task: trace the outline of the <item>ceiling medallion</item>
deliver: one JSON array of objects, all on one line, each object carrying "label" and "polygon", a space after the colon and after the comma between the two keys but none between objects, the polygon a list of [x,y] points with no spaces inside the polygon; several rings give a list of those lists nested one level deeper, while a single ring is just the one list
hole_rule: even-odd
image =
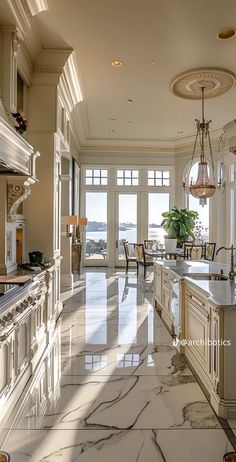
[{"label": "ceiling medallion", "polygon": [[205,90],[205,99],[212,98],[220,95],[226,92],[234,87],[236,82],[236,78],[234,74],[230,71],[218,68],[202,68],[188,71],[180,75],[173,80],[170,85],[172,93],[177,96],[185,99],[198,100],[202,98],[202,90],[203,86]]}]

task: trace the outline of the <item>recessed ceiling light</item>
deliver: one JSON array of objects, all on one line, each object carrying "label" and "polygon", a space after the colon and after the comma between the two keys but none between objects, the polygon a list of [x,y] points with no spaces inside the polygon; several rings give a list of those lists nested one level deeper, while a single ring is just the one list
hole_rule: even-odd
[{"label": "recessed ceiling light", "polygon": [[133,121],[132,120],[128,120],[128,123],[132,123]]},{"label": "recessed ceiling light", "polygon": [[110,121],[115,121],[116,119],[116,117],[112,116],[110,117],[109,118]]},{"label": "recessed ceiling light", "polygon": [[110,128],[108,131],[113,133],[114,131],[115,133],[115,129]]},{"label": "recessed ceiling light", "polygon": [[112,66],[115,67],[121,67],[123,63],[121,62],[123,61],[117,60],[113,60],[112,62]]},{"label": "recessed ceiling light", "polygon": [[151,63],[152,65],[153,63],[153,65],[157,63],[157,61],[156,60],[152,60]]},{"label": "recessed ceiling light", "polygon": [[128,104],[129,103],[133,103],[133,99],[132,98],[128,98],[130,99],[127,99]]},{"label": "recessed ceiling light", "polygon": [[178,130],[177,133],[179,134],[183,134],[185,132],[182,130]]},{"label": "recessed ceiling light", "polygon": [[235,36],[236,32],[235,29],[229,28],[225,28],[223,29],[219,32],[217,36],[218,36],[218,38],[225,40],[225,39],[229,39]]}]

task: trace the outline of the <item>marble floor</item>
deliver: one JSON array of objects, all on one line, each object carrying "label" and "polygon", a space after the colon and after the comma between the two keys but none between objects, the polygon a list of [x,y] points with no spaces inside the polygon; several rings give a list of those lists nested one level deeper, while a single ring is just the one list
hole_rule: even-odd
[{"label": "marble floor", "polygon": [[123,270],[90,269],[83,272],[72,294],[63,292],[64,307],[58,327],[58,334],[50,353],[41,366],[16,418],[5,431],[6,435],[2,448],[11,454],[11,462],[119,462],[222,462],[223,454],[233,449],[224,431],[184,359],[173,346],[172,339],[152,305],[152,282],[150,276],[145,283],[141,274],[138,279],[133,271],[127,277]]}]

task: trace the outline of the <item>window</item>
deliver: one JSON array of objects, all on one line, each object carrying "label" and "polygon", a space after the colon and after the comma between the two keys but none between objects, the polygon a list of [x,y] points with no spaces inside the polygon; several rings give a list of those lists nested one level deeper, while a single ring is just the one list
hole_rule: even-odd
[{"label": "window", "polygon": [[107,185],[108,179],[108,173],[107,169],[86,169],[86,173],[85,177],[86,181],[86,185],[99,185],[99,186],[103,185]]},{"label": "window", "polygon": [[164,236],[165,232],[161,224],[163,218],[162,213],[169,210],[169,206],[170,200],[169,193],[164,193],[160,192],[158,193],[149,193],[148,196],[148,239],[158,241],[159,244],[164,244]]},{"label": "window", "polygon": [[117,170],[117,185],[122,186],[138,186],[139,184],[139,171],[137,170]]},{"label": "window", "polygon": [[170,186],[170,171],[158,170],[149,170],[148,173],[148,186]]},{"label": "window", "polygon": [[98,259],[105,260],[107,256],[107,192],[87,192],[85,197],[86,201],[86,215],[88,218],[88,222],[85,233],[86,235],[86,259]]}]

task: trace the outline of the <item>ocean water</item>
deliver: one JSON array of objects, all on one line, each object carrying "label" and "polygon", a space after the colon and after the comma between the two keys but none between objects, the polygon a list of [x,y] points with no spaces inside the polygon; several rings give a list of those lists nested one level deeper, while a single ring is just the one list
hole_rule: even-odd
[{"label": "ocean water", "polygon": [[[124,239],[132,243],[136,243],[137,241],[137,230],[136,228],[132,228],[124,231],[119,231],[119,238],[120,240]],[[151,227],[150,226],[149,231],[147,238],[153,240],[158,240],[161,242],[160,243],[164,244],[164,236],[165,232],[163,228],[155,228]],[[89,231],[91,232],[86,232],[86,239],[90,239],[98,242],[100,239],[107,240],[107,232],[105,231]]]}]

